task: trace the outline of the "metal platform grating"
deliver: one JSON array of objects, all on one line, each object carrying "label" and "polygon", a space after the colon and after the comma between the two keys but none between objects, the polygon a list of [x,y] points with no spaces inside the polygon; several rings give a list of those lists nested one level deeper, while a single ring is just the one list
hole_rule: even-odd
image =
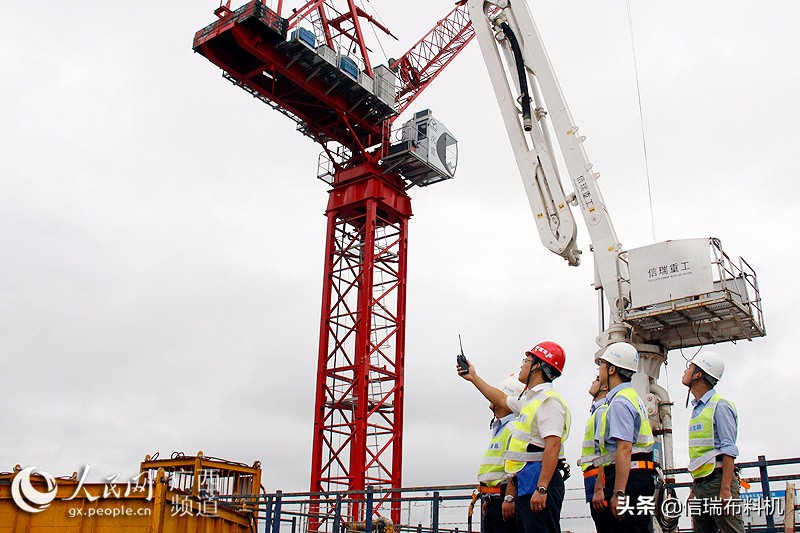
[{"label": "metal platform grating", "polygon": [[662,345],[668,349],[682,348],[730,341],[751,340],[766,334],[756,276],[749,264],[740,258],[738,264],[732,262],[722,249],[718,239],[710,238],[709,242],[712,254],[712,268],[715,272],[714,290],[708,293],[641,308],[626,309],[623,313],[623,320],[634,328],[635,333],[644,340]]}]

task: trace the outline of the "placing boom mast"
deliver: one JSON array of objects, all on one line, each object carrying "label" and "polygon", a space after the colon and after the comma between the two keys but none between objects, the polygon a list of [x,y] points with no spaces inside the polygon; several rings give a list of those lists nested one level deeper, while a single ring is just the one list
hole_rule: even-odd
[{"label": "placing boom mast", "polygon": [[[470,0],[467,5],[522,177],[542,243],[550,250],[565,258],[570,265],[578,266],[581,253],[576,244],[576,224],[568,204],[579,205],[592,241],[598,277],[596,288],[603,288],[611,309],[619,309],[620,297],[617,285],[617,256],[621,248],[596,180],[597,176],[583,146],[584,137],[579,135],[536,26],[525,2],[509,0],[486,1]],[[551,128],[563,155],[575,192],[567,196],[564,192],[555,159]],[[535,122],[520,113],[531,100],[534,104]],[[508,65],[512,78],[507,77],[502,59]]]},{"label": "placing boom mast", "polygon": [[[583,146],[584,139],[572,117],[528,5],[524,0],[468,0],[467,6],[527,194],[542,243],[573,266],[579,266],[581,253],[576,244],[576,225],[570,206],[579,206],[591,240],[595,269],[595,289],[602,289],[610,311],[610,322],[596,340],[601,350],[611,342],[624,341],[634,344],[640,355],[639,369],[632,382],[646,403],[661,452],[657,459],[667,469],[672,468],[671,402],[665,389],[656,383],[669,349],[763,336],[765,332],[755,272],[741,258],[737,266],[722,250],[718,239],[708,238],[666,242],[623,252],[597,182],[598,177]],[[556,140],[575,192],[565,194],[558,169],[552,137]]]}]

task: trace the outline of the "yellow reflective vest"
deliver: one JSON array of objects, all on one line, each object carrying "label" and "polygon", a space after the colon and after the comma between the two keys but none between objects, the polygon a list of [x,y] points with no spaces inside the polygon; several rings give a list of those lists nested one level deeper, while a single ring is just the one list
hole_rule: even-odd
[{"label": "yellow reflective vest", "polygon": [[571,414],[560,394],[553,390],[545,390],[533,400],[525,404],[516,420],[511,424],[511,438],[507,450],[504,455],[505,459],[505,472],[509,474],[516,474],[529,462],[542,461],[543,452],[528,452],[527,449],[530,439],[533,419],[546,398],[555,398],[563,405],[565,412],[565,423],[561,438],[561,447],[559,457],[564,458],[564,443],[568,437],[571,420]]},{"label": "yellow reflective vest", "polygon": [[718,394],[714,394],[697,416],[690,419],[689,432],[689,453],[690,461],[688,469],[694,479],[708,476],[714,471],[716,459],[720,452],[714,446],[714,413],[720,401],[728,403],[736,413],[735,407],[732,402],[724,399]]},{"label": "yellow reflective vest", "polygon": [[599,446],[601,455],[593,461],[596,466],[604,465],[613,463],[615,454],[609,451],[605,437],[608,432],[608,423],[607,418],[610,406],[613,401],[628,401],[639,413],[641,422],[636,441],[631,444],[633,444],[631,454],[644,453],[648,453],[652,451],[654,444],[654,438],[650,422],[643,402],[641,398],[633,387],[625,387],[618,391],[608,402],[608,406],[603,412],[601,416],[600,429],[600,437]]},{"label": "yellow reflective vest", "polygon": [[603,402],[591,413],[587,422],[582,447],[581,456],[577,464],[584,472],[596,465],[592,464],[600,455],[597,448],[595,439],[596,423],[599,418],[608,406],[607,402]]},{"label": "yellow reflective vest", "polygon": [[489,486],[497,486],[505,479],[504,460],[504,453],[506,452],[511,436],[511,427],[513,421],[506,422],[498,433],[490,439],[488,448],[484,455],[480,465],[477,478],[479,482]]}]

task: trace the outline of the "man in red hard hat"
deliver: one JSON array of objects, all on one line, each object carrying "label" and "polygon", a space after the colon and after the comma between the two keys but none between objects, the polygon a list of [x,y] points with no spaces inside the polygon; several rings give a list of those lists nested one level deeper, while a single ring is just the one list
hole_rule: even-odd
[{"label": "man in red hard hat", "polygon": [[467,371],[458,371],[462,378],[471,382],[492,404],[505,407],[517,415],[511,429],[511,438],[505,456],[505,471],[510,481],[505,497],[507,502],[516,501],[517,530],[526,533],[560,533],[560,516],[564,495],[564,478],[569,475],[563,448],[563,444],[569,433],[571,417],[563,398],[553,388],[551,383],[563,373],[565,361],[564,349],[554,342],[546,341],[538,344],[526,353],[517,379],[525,385],[525,390],[518,397],[508,396],[500,390],[490,385],[477,375],[473,366],[469,363]]}]

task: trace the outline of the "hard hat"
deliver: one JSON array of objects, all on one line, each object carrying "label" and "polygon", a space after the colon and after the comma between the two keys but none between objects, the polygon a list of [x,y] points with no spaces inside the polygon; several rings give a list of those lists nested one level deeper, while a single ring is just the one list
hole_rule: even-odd
[{"label": "hard hat", "polygon": [[710,351],[703,351],[694,356],[690,362],[696,366],[696,367],[715,379],[720,380],[724,372],[725,368],[724,362],[722,358],[718,353]]},{"label": "hard hat", "polygon": [[519,381],[517,373],[512,373],[499,384],[497,388],[501,390],[505,394],[508,396],[517,396],[525,389],[524,384]]},{"label": "hard hat", "polygon": [[565,362],[565,353],[562,347],[556,343],[549,341],[544,341],[534,346],[531,350],[526,352],[526,356],[531,356],[544,362],[547,363],[556,369],[559,373],[563,373]]},{"label": "hard hat", "polygon": [[606,361],[610,364],[618,368],[625,369],[634,372],[638,371],[639,354],[635,347],[625,342],[616,342],[607,346],[599,359]]}]

